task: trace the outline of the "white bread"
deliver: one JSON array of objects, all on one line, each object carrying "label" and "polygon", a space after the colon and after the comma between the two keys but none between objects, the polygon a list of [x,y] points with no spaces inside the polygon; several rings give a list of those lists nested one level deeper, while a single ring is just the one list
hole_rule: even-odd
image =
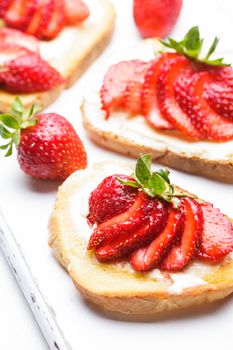
[{"label": "white bread", "polygon": [[[81,25],[64,28],[62,32],[54,40],[48,41],[40,41],[40,52],[42,57],[49,62],[52,66],[58,70],[63,77],[67,79],[66,84],[46,92],[27,94],[18,94],[26,107],[31,105],[32,103],[36,103],[40,105],[44,108],[50,104],[58,97],[62,90],[71,86],[85,71],[88,67],[104,49],[110,41],[114,27],[115,15],[114,9],[109,0],[85,0],[90,10],[90,15],[88,19],[84,21]],[[16,95],[0,89],[0,112],[8,111]]]},{"label": "white bread", "polygon": [[88,89],[82,106],[83,122],[90,138],[100,145],[106,148],[125,154],[136,157],[141,153],[151,153],[153,158],[159,163],[187,172],[226,182],[233,183],[233,141],[221,143],[207,142],[191,142],[180,138],[175,134],[171,132],[159,132],[151,128],[144,118],[140,115],[130,118],[125,113],[121,112],[112,113],[108,121],[105,120],[105,115],[101,108],[101,104],[99,92],[107,66],[125,59],[137,58],[147,60],[154,58],[154,49],[159,44],[155,41],[147,40],[130,52],[126,52],[113,57],[104,66],[105,71],[101,70],[102,74],[100,78],[98,71],[98,79],[95,88]]},{"label": "white bread", "polygon": [[228,255],[221,264],[213,265],[193,261],[182,273],[162,274],[157,268],[148,273],[138,273],[133,270],[128,263],[108,264],[102,264],[97,261],[93,253],[87,252],[87,245],[91,232],[86,220],[88,212],[88,201],[90,192],[107,176],[112,174],[131,173],[133,168],[129,165],[115,162],[96,163],[87,170],[78,171],[69,177],[59,189],[54,209],[49,222],[49,244],[54,251],[56,258],[68,272],[77,288],[85,298],[95,304],[102,310],[131,315],[153,315],[159,312],[164,312],[213,301],[224,298],[233,292],[233,253]]}]

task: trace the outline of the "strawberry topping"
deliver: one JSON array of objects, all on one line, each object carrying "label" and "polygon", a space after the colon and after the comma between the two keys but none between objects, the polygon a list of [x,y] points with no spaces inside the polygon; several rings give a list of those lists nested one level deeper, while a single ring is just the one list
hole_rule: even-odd
[{"label": "strawberry topping", "polygon": [[27,49],[36,53],[39,53],[39,43],[37,39],[30,35],[22,33],[20,31],[8,28],[0,28],[0,46],[4,45],[5,46],[9,45],[22,47]]},{"label": "strawberry topping", "polygon": [[148,66],[148,63],[138,60],[132,60],[130,61],[124,61],[110,67],[105,75],[102,87],[100,93],[101,100],[102,104],[102,108],[106,113],[106,118],[108,118],[111,111],[117,109],[122,106],[124,100],[125,92],[128,86],[128,84],[138,80]]},{"label": "strawberry topping", "polygon": [[8,1],[4,0],[3,4],[0,4],[0,17],[4,18],[6,25],[12,28],[18,29],[27,33],[35,36],[40,39],[50,40],[56,37],[63,29],[67,25],[77,25],[86,19],[89,15],[89,11],[86,5],[80,0],[16,0]]},{"label": "strawberry topping", "polygon": [[172,242],[179,232],[181,224],[182,214],[180,210],[176,210],[170,205],[169,212],[166,226],[152,242],[146,247],[140,249],[135,252],[132,256],[130,261],[134,269],[140,271],[146,271],[158,265],[158,264],[165,253],[170,246]]},{"label": "strawberry topping", "polygon": [[154,62],[150,68],[147,72],[145,76],[144,83],[142,89],[142,113],[148,122],[153,128],[158,129],[169,129],[167,130],[173,129],[173,125],[166,119],[163,116],[160,111],[157,94],[157,86],[158,78],[162,64],[168,59],[176,56],[176,54],[166,53],[168,54],[163,54],[157,59]]},{"label": "strawberry topping", "polygon": [[206,85],[212,83],[215,77],[215,74],[208,72],[200,72],[194,74],[190,79],[189,83],[187,87],[186,94],[183,94],[181,98],[178,99],[179,103],[183,110],[186,114],[191,122],[195,127],[201,134],[205,139],[217,141],[225,141],[229,140],[233,138],[233,123],[214,111],[209,105],[205,98],[203,97],[205,90]]},{"label": "strawberry topping", "polygon": [[154,268],[158,268],[170,271],[180,271],[194,259],[199,259],[214,262],[219,261],[233,250],[233,225],[221,212],[210,204],[205,202],[200,202],[193,196],[170,184],[169,173],[165,170],[151,172],[151,155],[141,155],[137,162],[133,177],[128,177],[124,175],[116,175],[108,177],[92,192],[89,202],[89,209],[88,222],[93,231],[87,249],[93,249],[96,257],[101,262],[111,262],[129,259],[132,266],[136,271],[148,271]]},{"label": "strawberry topping", "polygon": [[123,175],[113,175],[104,179],[99,185],[91,194],[89,199],[89,203],[90,213],[88,217],[90,224],[100,224],[114,217],[123,213],[129,209],[135,201],[137,194],[137,190],[131,187],[126,186],[120,183],[117,178],[125,179],[126,180],[130,180],[130,177]]},{"label": "strawberry topping", "polygon": [[213,207],[213,205],[209,203],[205,203],[201,205],[203,216],[204,222],[204,226],[201,234],[199,254],[199,257],[212,261],[216,261],[220,259],[233,250],[233,226],[231,222],[221,213],[219,209]]},{"label": "strawberry topping", "polygon": [[51,89],[65,82],[59,73],[37,54],[30,52],[25,55],[21,55],[16,58],[9,61],[5,63],[4,68],[0,74],[0,78],[3,83],[4,88],[8,91],[15,93],[25,93],[46,91]]},{"label": "strawberry topping", "polygon": [[179,243],[174,245],[168,253],[168,254],[162,262],[161,267],[167,270],[172,271],[180,270],[189,263],[189,262],[194,256],[196,252],[196,248],[199,240],[200,234],[203,229],[203,217],[201,207],[199,203],[189,198],[185,198],[181,200],[182,204],[182,208],[184,217],[184,222],[183,229]]},{"label": "strawberry topping", "polygon": [[186,137],[191,141],[206,140],[224,142],[233,139],[233,69],[223,62],[223,58],[210,59],[218,43],[218,38],[215,38],[205,57],[201,53],[203,40],[200,36],[198,27],[192,27],[181,42],[168,38],[168,42],[160,41],[167,47],[176,51],[163,53],[152,61],[146,62],[135,60],[121,62],[109,68],[105,76],[100,93],[102,108],[106,113],[107,119],[111,112],[122,110],[130,117],[140,115],[144,116],[150,127],[158,131],[170,131],[168,136],[181,137]]}]

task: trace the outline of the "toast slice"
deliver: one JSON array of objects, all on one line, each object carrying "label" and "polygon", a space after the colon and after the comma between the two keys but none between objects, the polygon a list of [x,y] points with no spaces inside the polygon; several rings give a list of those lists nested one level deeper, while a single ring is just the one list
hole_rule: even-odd
[{"label": "toast slice", "polygon": [[109,60],[102,70],[102,77],[99,76],[99,71],[96,81],[98,82],[97,86],[86,94],[82,106],[83,122],[88,134],[93,141],[106,148],[125,154],[136,157],[141,153],[151,153],[153,158],[158,162],[167,166],[190,173],[204,176],[216,180],[231,183],[233,183],[233,141],[217,143],[206,141],[192,142],[184,138],[179,138],[173,131],[161,132],[157,131],[150,127],[145,118],[139,115],[130,118],[122,112],[113,112],[108,120],[105,119],[105,114],[101,109],[101,103],[99,95],[99,91],[108,66],[121,61],[136,58],[144,60],[149,60],[155,58],[154,51],[159,48],[157,40],[146,40],[138,47],[137,47],[129,53],[126,52]]},{"label": "toast slice", "polygon": [[[40,41],[40,52],[42,57],[50,63],[53,67],[57,69],[63,77],[67,79],[66,85],[59,86],[52,90],[40,93],[24,94],[19,95],[23,103],[26,107],[31,105],[32,103],[36,103],[40,105],[44,108],[53,102],[65,88],[69,88],[85,71],[88,67],[104,49],[110,41],[114,29],[115,13],[112,4],[107,0],[85,0],[90,10],[90,14],[89,18],[77,26],[67,27],[53,40],[49,41]],[[16,95],[0,89],[0,112],[8,111]]]},{"label": "toast slice", "polygon": [[76,287],[86,299],[97,305],[103,310],[108,310],[113,312],[134,315],[153,315],[159,312],[163,312],[209,302],[224,298],[233,292],[233,254],[231,253],[225,257],[221,264],[212,265],[194,260],[183,272],[175,273],[161,273],[159,269],[155,269],[147,273],[138,273],[131,268],[129,263],[113,263],[103,264],[97,261],[93,253],[87,251],[87,246],[91,232],[86,219],[88,212],[88,201],[91,191],[107,176],[118,173],[130,174],[133,168],[128,164],[113,162],[95,163],[91,168],[73,173],[59,189],[54,209],[49,222],[49,245],[53,249],[57,259],[70,275]]}]

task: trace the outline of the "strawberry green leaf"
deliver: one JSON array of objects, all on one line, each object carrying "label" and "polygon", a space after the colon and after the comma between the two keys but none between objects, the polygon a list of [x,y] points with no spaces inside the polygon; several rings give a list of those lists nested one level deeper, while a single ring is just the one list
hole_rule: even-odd
[{"label": "strawberry green leaf", "polygon": [[4,144],[6,145],[1,145],[0,148],[0,150],[6,150],[9,146],[9,144]]},{"label": "strawberry green leaf", "polygon": [[176,51],[177,52],[197,62],[198,62],[213,66],[228,66],[231,64],[223,63],[224,58],[219,58],[211,60],[210,57],[214,52],[217,46],[219,40],[216,36],[205,57],[201,57],[201,53],[203,45],[203,40],[200,36],[200,34],[198,26],[194,26],[189,30],[185,36],[181,41],[177,41],[171,38],[168,38],[168,41],[159,40],[165,46]]},{"label": "strawberry green leaf", "polygon": [[20,126],[18,121],[15,117],[10,114],[5,113],[5,114],[0,115],[0,122],[1,122],[6,126],[13,129],[18,129]]},{"label": "strawberry green leaf", "polygon": [[18,115],[21,115],[23,112],[24,108],[22,102],[19,98],[20,97],[16,97],[12,104],[11,108],[14,113]]},{"label": "strawberry green leaf", "polygon": [[170,174],[169,170],[165,169],[159,169],[157,172],[166,182],[170,184],[169,174]]},{"label": "strawberry green leaf", "polygon": [[147,185],[151,175],[150,173],[149,164],[150,161],[148,155],[146,154],[144,155],[139,157],[139,158],[136,164],[135,173],[136,180],[142,185],[145,186]]},{"label": "strawberry green leaf", "polygon": [[155,195],[161,195],[166,189],[166,182],[158,173],[154,172],[151,176],[149,180],[148,185],[151,190],[154,194]]},{"label": "strawberry green leaf", "polygon": [[10,143],[9,148],[6,154],[5,153],[5,157],[8,157],[12,155],[13,147],[12,143]]},{"label": "strawberry green leaf", "polygon": [[137,183],[139,182],[127,180],[119,178],[116,179],[122,184],[132,187],[136,188],[140,188],[140,185]]},{"label": "strawberry green leaf", "polygon": [[12,137],[12,133],[6,128],[2,125],[0,123],[0,136],[4,139],[8,139]]},{"label": "strawberry green leaf", "polygon": [[174,187],[170,182],[169,176],[170,172],[166,169],[161,169],[157,171],[151,172],[151,154],[144,154],[139,157],[136,164],[135,171],[133,175],[136,181],[126,180],[119,178],[117,180],[124,185],[139,189],[144,192],[149,196],[153,198],[161,198],[166,201],[173,203],[173,207],[178,207],[180,202],[178,197],[186,196],[194,198],[190,195],[184,191],[179,190],[179,189]]},{"label": "strawberry green leaf", "polygon": [[206,59],[207,59],[212,55],[216,48],[219,41],[219,39],[220,38],[216,37],[215,38],[205,58]]}]

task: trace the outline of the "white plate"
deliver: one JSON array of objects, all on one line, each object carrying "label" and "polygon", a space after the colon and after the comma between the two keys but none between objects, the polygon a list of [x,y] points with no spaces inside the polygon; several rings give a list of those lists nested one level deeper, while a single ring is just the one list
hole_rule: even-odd
[{"label": "white plate", "polygon": [[[160,348],[165,350],[173,348],[186,349],[218,349],[221,343],[227,349],[232,345],[232,338],[231,334],[232,326],[233,302],[232,298],[190,311],[183,311],[176,315],[164,318],[158,317],[154,322],[128,322],[112,319],[99,314],[87,305],[76,291],[69,277],[54,259],[47,245],[47,223],[56,195],[57,183],[32,180],[20,171],[15,157],[4,159],[0,157],[1,176],[0,187],[0,200],[3,211],[21,247],[40,288],[54,312],[56,319],[72,349],[87,349],[92,348],[106,350],[132,347],[133,349]],[[89,162],[111,158],[128,159],[122,156],[103,150],[89,141],[81,124],[79,107],[86,80],[90,79],[96,65],[103,61],[111,53],[138,43],[140,39],[134,26],[131,14],[133,3],[129,0],[114,0],[118,14],[116,30],[112,43],[102,56],[73,88],[65,92],[48,110],[59,113],[67,117],[73,123],[84,142],[89,156]],[[173,34],[179,39],[192,25],[200,25],[203,36],[207,38],[209,44],[215,35],[221,35],[219,50],[227,58],[233,54],[232,29],[232,20],[233,6],[231,0],[184,0],[182,14]],[[172,171],[172,178],[174,182],[208,200],[212,202],[228,215],[233,216],[232,204],[233,192],[233,186],[219,183],[176,171]]]}]

